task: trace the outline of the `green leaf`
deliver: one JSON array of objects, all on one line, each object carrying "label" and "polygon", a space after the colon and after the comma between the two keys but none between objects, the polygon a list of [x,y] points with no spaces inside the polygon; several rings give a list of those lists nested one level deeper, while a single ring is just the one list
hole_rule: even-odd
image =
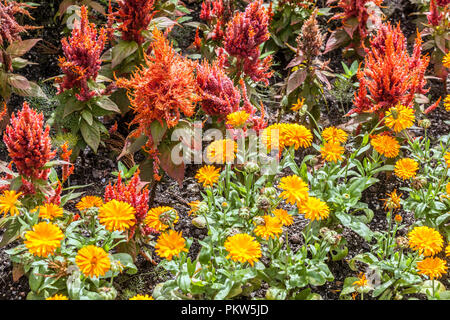
[{"label": "green leaf", "polygon": [[120,114],[121,112],[119,108],[116,103],[115,103],[110,99],[107,97],[102,97],[102,98],[97,101],[96,100],[96,105],[100,107],[101,109],[118,113]]},{"label": "green leaf", "polygon": [[118,65],[126,58],[133,54],[138,48],[138,44],[136,42],[132,41],[125,41],[121,40],[118,44],[113,47],[112,51],[112,55],[111,68],[115,68]]},{"label": "green leaf", "polygon": [[94,121],[93,125],[89,125],[85,120],[82,120],[80,124],[80,128],[82,136],[84,140],[91,148],[94,152],[95,153],[97,153],[98,148],[100,141],[100,131],[98,125]]},{"label": "green leaf", "polygon": [[93,124],[93,118],[92,113],[85,109],[81,113],[82,118],[88,123],[88,125],[92,126]]}]

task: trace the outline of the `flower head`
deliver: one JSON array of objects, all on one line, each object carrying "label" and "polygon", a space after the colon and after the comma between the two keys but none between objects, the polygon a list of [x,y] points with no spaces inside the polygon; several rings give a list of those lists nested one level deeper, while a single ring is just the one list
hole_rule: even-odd
[{"label": "flower head", "polygon": [[280,151],[284,149],[287,141],[286,138],[287,124],[281,123],[277,123],[267,127],[262,131],[261,138],[263,143],[267,148],[268,151],[271,151],[272,149],[276,149]]},{"label": "flower head", "polygon": [[358,277],[358,280],[355,281],[351,284],[354,286],[358,288],[360,288],[366,286],[368,283],[368,281],[365,274],[362,272],[361,272]]},{"label": "flower head", "polygon": [[279,187],[284,191],[279,195],[289,203],[294,204],[299,204],[305,201],[308,197],[308,193],[309,189],[307,183],[304,182],[300,177],[295,175],[290,175],[292,176],[281,177]]},{"label": "flower head", "polygon": [[97,196],[83,196],[80,201],[76,204],[76,208],[80,211],[84,211],[90,208],[95,207],[99,208],[100,207],[103,205],[103,202],[101,198]]},{"label": "flower head", "polygon": [[80,270],[85,276],[90,278],[95,277],[104,276],[111,266],[111,262],[107,252],[103,248],[93,245],[89,245],[84,247],[79,250],[76,256],[75,261]]},{"label": "flower head", "polygon": [[168,260],[172,260],[172,256],[178,256],[182,252],[188,252],[188,250],[185,246],[185,240],[182,236],[183,233],[172,230],[167,231],[169,232],[162,233],[159,237],[155,246],[156,252],[159,256]]},{"label": "flower head", "polygon": [[198,181],[198,182],[203,184],[204,188],[205,187],[209,186],[210,187],[218,181],[220,174],[220,168],[217,168],[211,165],[205,165],[198,170],[195,177]]},{"label": "flower head", "polygon": [[229,114],[227,115],[227,119],[226,124],[232,127],[233,128],[239,128],[243,126],[246,122],[248,119],[250,115],[245,111],[241,110],[242,111],[237,111]]},{"label": "flower head", "polygon": [[154,298],[153,297],[146,294],[144,295],[138,294],[129,299],[130,300],[154,300]]},{"label": "flower head", "polygon": [[311,220],[312,221],[317,220],[321,220],[326,219],[329,215],[329,208],[327,204],[321,200],[317,198],[313,197],[308,197],[307,200],[300,204],[298,208],[300,213],[304,214],[306,218]]},{"label": "flower head", "polygon": [[397,140],[397,139],[388,135],[376,134],[378,135],[376,135],[372,137],[370,142],[371,144],[377,152],[383,155],[388,158],[395,158],[398,154],[400,149],[400,145]]},{"label": "flower head", "polygon": [[447,168],[450,168],[450,152],[446,152],[444,155],[444,160],[447,166]]},{"label": "flower head", "polygon": [[443,101],[445,109],[445,110],[450,112],[450,94],[447,94],[447,95],[444,99]]},{"label": "flower head", "polygon": [[400,208],[401,206],[401,198],[402,194],[397,194],[397,191],[395,190],[390,193],[387,193],[388,198],[380,200],[384,200],[384,206],[385,210],[392,210],[394,211]]},{"label": "flower head", "polygon": [[442,250],[443,244],[443,239],[440,233],[434,229],[426,226],[419,226],[421,227],[416,227],[408,234],[409,244],[412,250],[417,251],[425,256],[432,256],[438,253]]},{"label": "flower head", "polygon": [[400,104],[398,106],[390,108],[386,113],[385,118],[385,122],[386,126],[392,129],[396,132],[399,132],[410,127],[414,124],[415,117],[413,109]]},{"label": "flower head", "polygon": [[[72,153],[72,151],[69,147],[67,141],[65,143],[61,145],[61,154],[60,156],[63,161],[70,162],[70,157]],[[62,169],[62,180],[63,182],[67,180],[69,176],[73,174],[75,168],[73,164],[63,164]]]},{"label": "flower head", "polygon": [[343,160],[342,155],[344,152],[344,148],[340,145],[337,143],[325,142],[322,148],[321,149],[321,154],[325,161],[338,163],[337,162]]},{"label": "flower head", "polygon": [[298,98],[297,102],[291,107],[291,110],[296,112],[297,111],[298,111],[303,108],[305,100],[305,99],[303,96],[302,99]]},{"label": "flower head", "polygon": [[332,127],[325,128],[322,132],[322,136],[326,142],[338,144],[340,143],[344,143],[347,141],[348,135],[344,130],[336,128],[337,127],[332,126]]},{"label": "flower head", "polygon": [[38,27],[29,26],[27,25],[23,26],[18,23],[14,16],[19,13],[24,15],[32,19],[32,18],[28,10],[34,7],[25,3],[21,3],[14,1],[7,1],[1,2],[0,0],[0,46],[6,48],[7,42],[11,43],[17,41],[21,41],[20,33],[26,32],[26,31],[31,29],[35,29]]},{"label": "flower head", "polygon": [[222,140],[216,140],[211,143],[207,148],[206,153],[207,151],[207,158],[209,162],[221,164],[232,162],[236,156],[237,149],[237,145],[235,141],[228,139]]},{"label": "flower head", "polygon": [[417,171],[419,167],[418,163],[414,160],[409,158],[404,158],[402,159],[401,159],[396,162],[394,171],[395,175],[404,180],[409,179],[415,176]]},{"label": "flower head", "polygon": [[446,273],[448,268],[446,264],[446,261],[437,257],[428,257],[423,260],[418,262],[417,261],[417,265],[418,273],[424,275],[428,276],[431,280],[440,278],[441,277]]},{"label": "flower head", "polygon": [[166,206],[161,206],[150,209],[145,218],[144,222],[148,227],[152,228],[157,231],[163,231],[169,228],[169,223],[173,224],[177,223],[179,219],[177,211],[174,208]]},{"label": "flower head", "polygon": [[37,208],[39,208],[39,217],[45,219],[53,220],[55,218],[62,217],[63,215],[63,208],[55,204],[51,203],[45,203]]},{"label": "flower head", "polygon": [[54,224],[45,222],[41,222],[33,226],[32,230],[26,232],[25,237],[26,241],[24,242],[30,253],[36,256],[42,257],[46,257],[54,253],[56,249],[60,247],[61,241],[64,237],[64,236],[60,228]]},{"label": "flower head", "polygon": [[285,210],[280,208],[278,208],[272,211],[272,212],[274,215],[276,217],[281,221],[282,225],[287,226],[292,225],[293,221],[293,217]]},{"label": "flower head", "polygon": [[245,262],[249,262],[251,266],[262,256],[260,244],[256,240],[255,238],[247,234],[243,234],[241,233],[228,237],[225,242],[224,245],[225,248],[229,253],[226,258],[243,263]]},{"label": "flower head", "polygon": [[126,202],[120,201],[114,199],[106,203],[101,206],[98,211],[98,218],[101,224],[104,225],[107,230],[112,231],[123,231],[130,228],[134,225],[136,221],[135,214],[135,209],[131,205]]},{"label": "flower head", "polygon": [[304,126],[294,123],[286,125],[285,138],[285,146],[290,147],[288,146],[293,146],[296,151],[299,147],[306,148],[311,146],[312,141],[313,137],[311,131]]},{"label": "flower head", "polygon": [[450,68],[450,51],[448,52],[447,52],[443,58],[442,62],[444,66],[444,67],[449,68]]},{"label": "flower head", "polygon": [[0,214],[2,213],[5,215],[9,213],[12,217],[13,216],[19,215],[19,211],[17,207],[21,205],[20,201],[18,200],[19,198],[22,194],[21,192],[17,193],[16,191],[12,190],[5,190],[0,197]]},{"label": "flower head", "polygon": [[60,294],[55,294],[54,296],[46,298],[46,300],[69,300],[67,296]]},{"label": "flower head", "polygon": [[256,226],[254,230],[254,233],[258,236],[266,240],[277,237],[282,233],[282,224],[280,220],[276,217],[270,216],[271,215],[266,215],[262,217],[264,219],[264,223]]}]

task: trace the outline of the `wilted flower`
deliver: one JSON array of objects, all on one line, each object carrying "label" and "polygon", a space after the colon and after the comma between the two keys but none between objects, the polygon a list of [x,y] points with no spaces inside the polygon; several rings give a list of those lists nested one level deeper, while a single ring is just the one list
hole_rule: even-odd
[{"label": "wilted flower", "polygon": [[297,102],[291,107],[291,110],[296,112],[297,111],[301,110],[302,109],[304,105],[305,99],[303,96],[302,99],[298,98]]},{"label": "wilted flower", "polygon": [[355,281],[351,284],[354,286],[358,288],[361,288],[367,286],[368,282],[368,281],[365,274],[362,272],[361,271],[358,277],[358,280]]},{"label": "wilted flower", "polygon": [[262,256],[261,251],[261,247],[254,237],[247,234],[236,234],[227,238],[224,245],[225,248],[229,253],[226,258],[243,263],[248,261],[252,267],[256,261]]}]

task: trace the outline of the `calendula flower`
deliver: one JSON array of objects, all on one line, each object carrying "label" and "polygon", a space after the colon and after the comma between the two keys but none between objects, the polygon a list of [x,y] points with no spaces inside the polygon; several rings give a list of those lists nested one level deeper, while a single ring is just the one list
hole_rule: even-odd
[{"label": "calendula flower", "polygon": [[12,216],[20,215],[19,214],[18,206],[22,205],[18,199],[22,194],[21,192],[17,193],[16,191],[12,190],[5,190],[0,197],[0,213],[2,213],[5,215],[9,213]]},{"label": "calendula flower", "polygon": [[450,255],[450,243],[445,249],[445,254],[448,258]]},{"label": "calendula flower", "polygon": [[286,210],[279,208],[276,209],[271,212],[281,221],[282,225],[287,226],[292,225],[293,221],[293,216],[289,214]]},{"label": "calendula flower", "polygon": [[281,177],[279,187],[284,191],[280,194],[281,198],[285,199],[288,203],[293,204],[298,204],[304,202],[308,197],[308,193],[309,189],[307,183],[304,182],[300,177],[295,175],[290,175],[292,176]]},{"label": "calendula flower", "polygon": [[447,68],[450,68],[450,51],[448,52],[447,52],[445,56],[444,56],[442,61],[443,65]]},{"label": "calendula flower", "polygon": [[211,162],[220,164],[232,162],[236,156],[235,154],[237,151],[237,145],[235,141],[228,139],[222,140],[217,140],[208,145],[207,150],[207,159]]},{"label": "calendula flower", "polygon": [[448,268],[446,265],[446,261],[437,257],[428,257],[421,261],[417,262],[417,265],[418,273],[424,275],[428,276],[431,280],[437,279],[441,277],[446,273]]},{"label": "calendula flower", "polygon": [[187,252],[189,251],[185,246],[185,240],[182,236],[182,233],[170,229],[167,233],[162,233],[159,237],[155,246],[156,252],[159,256],[168,260],[172,260],[172,256],[178,256],[182,251]]},{"label": "calendula flower", "polygon": [[298,98],[297,102],[291,107],[291,110],[296,112],[297,111],[298,111],[304,106],[305,98],[302,97],[302,99]]},{"label": "calendula flower", "polygon": [[300,204],[299,208],[299,212],[305,215],[305,218],[312,220],[310,221],[318,220],[322,220],[328,217],[329,215],[329,208],[327,204],[321,200],[317,198],[313,197],[308,197],[307,200]]},{"label": "calendula flower", "polygon": [[144,295],[138,294],[128,300],[154,300],[154,298],[153,297],[146,294]]},{"label": "calendula flower", "polygon": [[388,158],[394,158],[398,155],[400,148],[400,146],[396,138],[387,135],[383,135],[379,134],[374,136],[371,139],[371,144],[377,152],[383,155]]},{"label": "calendula flower", "polygon": [[402,159],[401,159],[396,162],[394,171],[395,175],[404,180],[409,179],[415,176],[417,171],[419,167],[418,163],[414,160],[409,158],[404,158]]},{"label": "calendula flower", "polygon": [[344,148],[340,145],[337,143],[327,142],[326,141],[321,149],[321,154],[325,161],[338,163],[337,162],[343,160],[342,155],[344,152]]},{"label": "calendula flower", "polygon": [[241,233],[228,237],[225,242],[224,247],[229,253],[226,258],[243,263],[248,262],[252,266],[262,256],[261,251],[261,247],[254,237],[250,236],[251,235]]},{"label": "calendula flower", "polygon": [[46,300],[69,300],[67,296],[60,294],[55,294],[54,296],[46,298]]},{"label": "calendula flower", "polygon": [[401,215],[397,214],[394,216],[394,218],[395,222],[400,223],[404,220],[403,219]]},{"label": "calendula flower", "polygon": [[413,109],[400,104],[395,107],[391,107],[386,113],[385,118],[385,122],[386,126],[392,129],[396,132],[399,132],[410,127],[414,124],[415,117]]},{"label": "calendula flower", "polygon": [[337,144],[346,142],[348,137],[347,133],[343,130],[337,128],[333,126],[327,128],[322,131],[322,136],[326,142]]},{"label": "calendula flower", "polygon": [[450,112],[450,94],[448,94],[444,99],[443,101],[445,109],[445,110]]},{"label": "calendula flower", "polygon": [[450,169],[450,152],[446,152],[444,156],[444,159],[448,169],[449,167]]},{"label": "calendula flower", "polygon": [[205,165],[198,170],[195,177],[196,178],[198,182],[203,184],[203,187],[210,187],[218,181],[220,174],[220,168],[217,168],[211,165]]},{"label": "calendula flower", "polygon": [[432,228],[425,226],[421,226],[419,227],[415,227],[408,235],[409,245],[412,250],[417,251],[425,256],[432,256],[442,251],[443,243],[443,238],[440,233],[436,230]]},{"label": "calendula flower", "polygon": [[107,230],[112,231],[123,231],[133,226],[136,222],[136,218],[135,216],[136,210],[126,202],[114,199],[101,206],[98,210],[98,218],[103,226],[104,225]]},{"label": "calendula flower", "polygon": [[276,217],[270,216],[271,215],[266,215],[262,217],[264,219],[264,223],[256,226],[254,230],[254,233],[258,236],[266,240],[277,237],[282,233],[282,224],[280,220]]},{"label": "calendula flower", "polygon": [[169,228],[169,224],[172,220],[172,224],[177,223],[179,219],[177,211],[174,208],[166,206],[161,206],[150,209],[145,218],[144,222],[147,226],[156,230],[157,231],[163,231]]},{"label": "calendula flower", "polygon": [[283,150],[286,144],[286,133],[287,125],[280,123],[276,123],[265,128],[261,135],[261,139],[263,143],[267,148],[268,151],[271,151],[272,149]]},{"label": "calendula flower", "polygon": [[227,124],[234,128],[239,128],[243,126],[246,122],[248,119],[250,115],[245,111],[237,111],[227,115],[227,117],[226,124]]},{"label": "calendula flower", "polygon": [[387,193],[388,198],[380,200],[384,200],[384,206],[385,210],[394,210],[394,211],[400,208],[401,206],[401,198],[402,194],[397,194],[397,191],[395,190],[390,193]]},{"label": "calendula flower", "polygon": [[103,205],[103,202],[101,198],[97,196],[83,196],[80,201],[76,204],[76,208],[80,211],[84,211],[90,208],[95,207],[99,208],[100,207]]},{"label": "calendula flower", "polygon": [[312,141],[313,137],[311,131],[304,126],[293,123],[295,124],[290,124],[286,127],[285,138],[285,146],[289,147],[293,145],[296,151],[299,147],[306,148],[311,146]]},{"label": "calendula flower", "polygon": [[352,283],[352,285],[358,288],[360,288],[366,286],[368,283],[368,281],[364,273],[362,272],[361,271],[358,277],[358,280],[357,280]]},{"label": "calendula flower", "polygon": [[188,205],[190,206],[191,210],[188,211],[188,215],[190,216],[191,214],[196,215],[196,213],[201,202],[198,200],[194,200],[196,201],[189,202]]},{"label": "calendula flower", "polygon": [[85,276],[90,278],[95,277],[104,276],[108,270],[109,271],[111,266],[111,262],[107,252],[103,248],[92,245],[88,245],[88,246],[81,248],[78,252],[76,256],[75,261],[80,270]]},{"label": "calendula flower", "polygon": [[26,241],[24,243],[30,253],[36,256],[42,257],[46,257],[54,253],[56,249],[60,247],[61,241],[64,237],[64,236],[60,228],[54,224],[45,222],[41,222],[33,226],[32,230],[26,232],[25,237]]},{"label": "calendula flower", "polygon": [[55,218],[62,217],[63,215],[63,208],[55,204],[51,203],[46,203],[38,207],[39,209],[39,217],[45,219],[53,220]]}]

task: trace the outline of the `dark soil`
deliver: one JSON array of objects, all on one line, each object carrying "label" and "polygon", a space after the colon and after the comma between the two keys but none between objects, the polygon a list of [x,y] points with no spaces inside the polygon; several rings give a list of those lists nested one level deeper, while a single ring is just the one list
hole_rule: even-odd
[{"label": "dark soil", "polygon": [[[39,81],[57,75],[61,72],[57,64],[57,58],[61,53],[60,40],[64,27],[57,18],[53,19],[57,9],[53,1],[42,1],[39,9],[34,10],[33,15],[36,19],[29,24],[44,25],[44,28],[30,32],[30,37],[38,37],[46,40],[30,51],[26,58],[39,64],[24,69],[22,73],[30,80]],[[175,229],[183,231],[183,236],[193,238],[194,242],[189,253],[194,259],[200,248],[197,241],[205,237],[207,231],[193,227],[187,214],[189,207],[187,203],[201,198],[199,184],[193,179],[198,166],[188,165],[186,171],[186,177],[181,187],[172,179],[165,177],[157,186],[154,206],[173,206],[178,212],[180,219]],[[116,178],[110,173],[116,170],[116,155],[107,148],[100,148],[96,155],[88,149],[77,160],[74,173],[70,178],[71,185],[90,185],[81,190],[87,195],[103,196],[105,186]],[[345,278],[356,275],[349,267],[346,261],[358,254],[369,249],[369,244],[351,230],[345,229],[343,235],[348,243],[349,253],[345,260],[327,263],[336,280],[319,287],[312,287],[313,291],[319,293],[323,299],[337,300]],[[168,275],[140,256],[136,262],[139,272],[134,276],[122,275],[115,280],[120,299],[127,299],[137,293],[151,294],[156,284],[167,279]],[[403,183],[391,175],[378,177],[382,182],[375,185],[364,192],[362,200],[374,211],[375,215],[369,226],[373,230],[386,230],[386,221],[381,199],[385,198],[385,194],[399,188]],[[25,299],[29,289],[27,278],[23,277],[17,282],[12,281],[12,265],[5,251],[15,245],[11,244],[7,247],[0,249],[0,299],[11,300]],[[410,13],[414,12],[415,8],[408,0],[393,0],[384,2],[390,14],[389,21],[401,21],[403,30],[406,36],[414,35],[415,29]],[[326,92],[327,103],[329,111],[323,105],[322,112],[322,123],[338,125],[346,121],[338,107],[338,103],[331,93]],[[429,115],[432,122],[428,135],[436,138],[449,131],[443,122],[450,120],[450,114],[439,108]],[[195,29],[190,27],[177,27],[171,32],[176,43],[184,52],[194,40]],[[297,216],[289,231],[290,242],[293,248],[299,247],[302,239],[301,232],[306,222]],[[330,59],[330,67],[335,73],[343,72],[341,64],[342,56],[340,50],[334,50],[323,57],[324,61]],[[443,84],[433,79],[430,83],[430,95],[433,102],[443,94]],[[192,11],[193,21],[199,21],[200,1],[186,4]],[[415,221],[411,213],[401,212],[405,222],[410,225]],[[15,96],[11,102],[15,110],[20,107],[22,99]],[[0,152],[0,160],[7,160],[6,150],[1,143]],[[267,110],[269,119],[276,119],[276,108]],[[264,285],[262,289],[256,293],[256,297],[263,297],[268,286]],[[418,135],[423,135],[423,130],[419,128],[414,132]],[[284,74],[285,70],[279,68],[279,74]],[[68,207],[73,207],[76,201],[72,201]],[[158,261],[158,256],[154,255],[155,260]],[[329,18],[324,18],[323,23]]]}]

